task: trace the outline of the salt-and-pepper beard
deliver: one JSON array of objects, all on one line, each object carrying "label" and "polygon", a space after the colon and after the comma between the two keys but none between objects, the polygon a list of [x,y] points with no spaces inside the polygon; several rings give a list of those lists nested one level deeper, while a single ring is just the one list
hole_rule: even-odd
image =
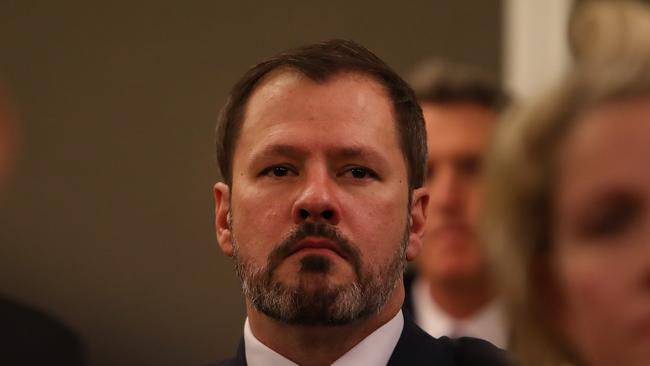
[{"label": "salt-and-pepper beard", "polygon": [[[331,326],[347,324],[377,313],[386,303],[397,286],[404,270],[406,248],[409,238],[410,227],[408,219],[401,243],[388,262],[376,266],[372,263],[367,263],[367,268],[363,268],[363,263],[356,245],[352,244],[334,227],[325,223],[305,223],[299,226],[274,248],[268,258],[266,267],[256,266],[239,255],[232,221],[228,220],[232,236],[236,272],[241,281],[244,294],[251,304],[259,311],[272,318],[290,324]],[[331,259],[321,256],[307,255],[301,261],[301,272],[322,272],[323,277],[318,279],[319,285],[314,284],[314,276],[298,274],[299,279],[297,285],[290,286],[273,278],[274,271],[300,241],[307,236],[322,237],[334,241],[353,267],[356,279],[348,284],[333,286],[326,283]]]}]

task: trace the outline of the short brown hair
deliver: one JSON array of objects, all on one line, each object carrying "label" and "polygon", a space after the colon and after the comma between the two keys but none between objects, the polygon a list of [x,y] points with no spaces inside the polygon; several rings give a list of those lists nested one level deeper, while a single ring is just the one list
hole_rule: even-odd
[{"label": "short brown hair", "polygon": [[413,70],[407,79],[414,90],[419,101],[437,104],[472,103],[498,112],[505,108],[509,102],[509,96],[495,77],[484,71],[474,67],[439,59],[430,59],[424,61]]},{"label": "short brown hair", "polygon": [[228,185],[232,185],[232,164],[235,147],[244,117],[246,103],[261,79],[272,71],[283,68],[299,72],[316,82],[325,82],[335,75],[345,72],[355,72],[371,76],[386,88],[393,104],[401,148],[407,165],[409,184],[409,190],[422,186],[424,181],[427,152],[426,133],[421,109],[410,86],[382,60],[366,48],[352,41],[335,39],[301,47],[281,53],[259,63],[248,70],[232,89],[228,99],[220,114],[217,129],[216,146],[217,158],[222,176]]}]

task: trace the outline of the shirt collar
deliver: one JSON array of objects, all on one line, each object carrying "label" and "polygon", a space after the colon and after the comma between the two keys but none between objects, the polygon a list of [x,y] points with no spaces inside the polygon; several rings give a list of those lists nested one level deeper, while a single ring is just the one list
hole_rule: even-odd
[{"label": "shirt collar", "polygon": [[[400,310],[392,319],[377,329],[332,364],[332,366],[382,365],[386,365],[401,335],[404,324],[403,314]],[[247,317],[244,327],[244,341],[247,364],[251,366],[299,366],[273,350],[258,340],[253,334]]]},{"label": "shirt collar", "polygon": [[498,299],[489,303],[469,318],[459,320],[450,316],[436,304],[431,295],[428,283],[423,278],[417,278],[413,284],[412,293],[414,316],[417,323],[421,328],[434,337],[449,336],[469,336],[484,339],[501,348],[507,348],[508,332],[502,304]]}]

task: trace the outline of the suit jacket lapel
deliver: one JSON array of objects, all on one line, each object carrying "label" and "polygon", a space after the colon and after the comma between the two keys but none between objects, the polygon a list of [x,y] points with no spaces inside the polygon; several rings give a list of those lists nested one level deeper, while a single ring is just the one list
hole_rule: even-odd
[{"label": "suit jacket lapel", "polygon": [[233,366],[247,366],[247,363],[245,353],[245,345],[243,337],[242,337],[241,341],[240,341],[234,361]]},{"label": "suit jacket lapel", "polygon": [[245,353],[245,348],[244,339],[242,336],[234,358],[230,359],[224,360],[215,364],[211,364],[206,366],[247,366],[247,363]]},{"label": "suit jacket lapel", "polygon": [[422,330],[405,314],[405,320],[403,329],[399,340],[386,366],[414,365],[430,365],[443,366],[454,365],[454,361],[442,346],[441,341],[435,339]]}]

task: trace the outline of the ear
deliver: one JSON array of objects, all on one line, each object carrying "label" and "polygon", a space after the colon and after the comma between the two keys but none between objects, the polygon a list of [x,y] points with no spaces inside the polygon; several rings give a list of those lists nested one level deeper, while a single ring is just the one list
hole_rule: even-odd
[{"label": "ear", "polygon": [[421,251],[425,229],[427,208],[429,201],[429,194],[426,189],[421,187],[414,190],[412,194],[412,199],[411,210],[409,214],[409,219],[411,224],[410,227],[409,241],[406,252],[406,259],[410,261],[414,260]]},{"label": "ear", "polygon": [[215,202],[215,226],[218,243],[225,255],[230,257],[233,256],[232,234],[229,221],[230,209],[230,195],[229,188],[225,183],[219,182],[213,186]]}]

